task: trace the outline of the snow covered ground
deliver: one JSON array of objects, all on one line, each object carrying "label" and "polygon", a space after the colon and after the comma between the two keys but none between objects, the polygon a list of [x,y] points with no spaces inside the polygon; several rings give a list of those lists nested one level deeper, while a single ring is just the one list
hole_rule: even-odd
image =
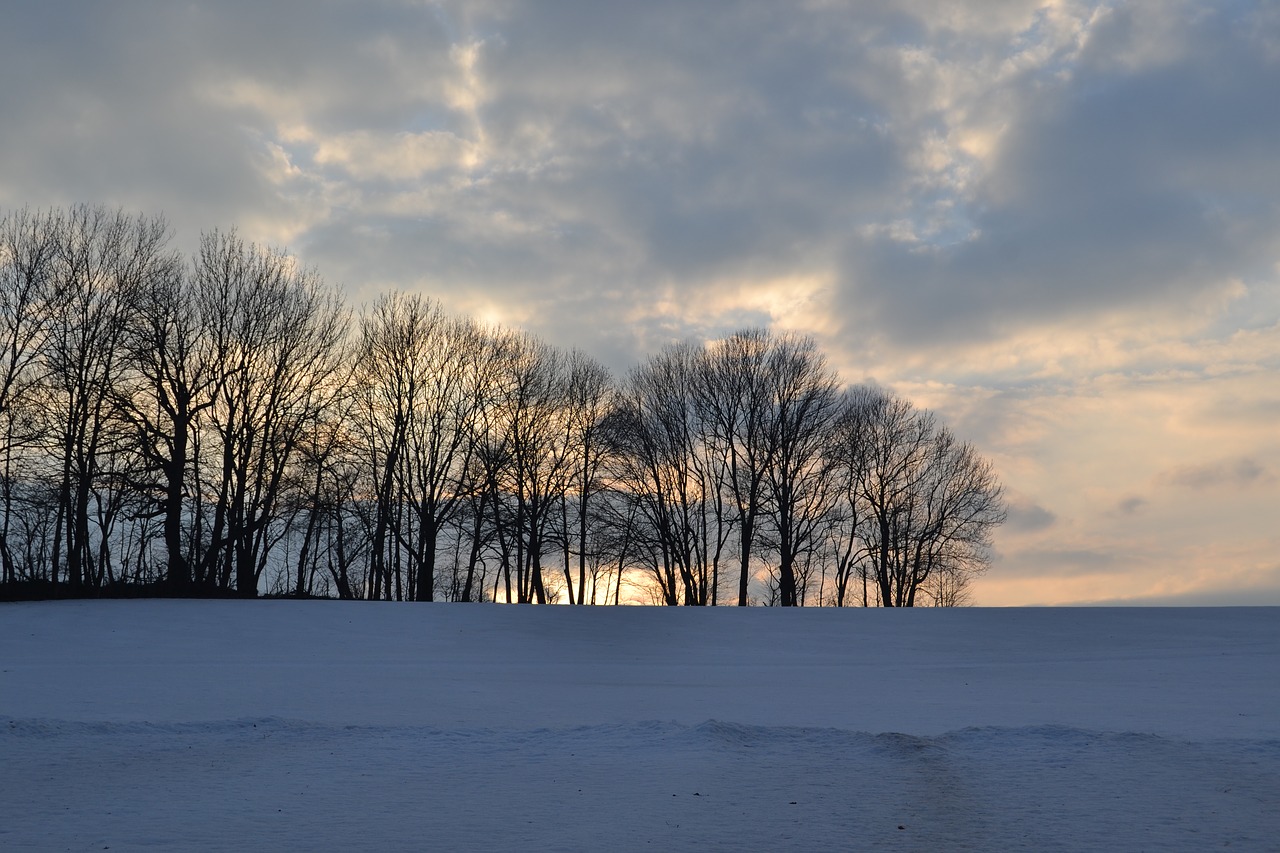
[{"label": "snow covered ground", "polygon": [[1280,850],[1280,609],[1198,609],[822,610],[515,607],[336,602],[109,601],[0,604],[0,850],[817,850]]}]

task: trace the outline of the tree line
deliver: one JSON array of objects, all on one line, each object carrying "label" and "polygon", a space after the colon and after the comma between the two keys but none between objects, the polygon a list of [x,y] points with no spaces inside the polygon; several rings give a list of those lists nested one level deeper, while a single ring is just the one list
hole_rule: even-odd
[{"label": "tree line", "polygon": [[234,231],[205,233],[190,259],[172,250],[164,218],[83,205],[66,209],[9,211],[0,217],[0,585],[77,596],[145,588],[171,595],[260,594],[430,601],[904,606],[965,604],[970,582],[990,561],[992,531],[1005,519],[1001,487],[991,465],[929,412],[875,387],[843,385],[811,338],[750,328],[716,341],[674,343],[619,378],[583,352],[558,349],[529,334],[448,314],[436,300],[404,292],[383,295],[356,317],[320,276],[283,251],[249,243]]}]

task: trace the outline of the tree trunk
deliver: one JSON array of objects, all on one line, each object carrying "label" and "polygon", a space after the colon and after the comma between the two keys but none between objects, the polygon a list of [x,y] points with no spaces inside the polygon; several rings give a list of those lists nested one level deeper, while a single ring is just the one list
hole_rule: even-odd
[{"label": "tree trunk", "polygon": [[438,526],[436,521],[433,517],[427,516],[422,525],[421,559],[419,561],[416,583],[416,600],[430,602],[434,600],[435,569],[438,532]]},{"label": "tree trunk", "polygon": [[748,606],[748,589],[750,574],[750,566],[751,546],[754,536],[754,523],[753,512],[749,511],[742,519],[740,558],[740,576],[738,602],[738,606]]},{"label": "tree trunk", "polygon": [[163,467],[166,483],[163,511],[164,515],[163,536],[167,553],[166,583],[176,593],[184,592],[190,584],[190,573],[182,545],[182,529],[183,491],[188,441],[188,425],[180,416],[175,419],[172,447],[172,457]]}]

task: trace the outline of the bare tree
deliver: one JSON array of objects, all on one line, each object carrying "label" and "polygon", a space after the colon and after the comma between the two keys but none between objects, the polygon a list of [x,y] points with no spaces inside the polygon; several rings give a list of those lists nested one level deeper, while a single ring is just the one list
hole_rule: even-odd
[{"label": "bare tree", "polygon": [[748,605],[753,551],[759,533],[758,529],[771,453],[768,425],[773,391],[769,385],[770,333],[761,329],[747,329],[710,344],[700,358],[698,368],[693,374],[691,386],[711,458],[718,460],[725,474],[722,479],[734,511],[738,542],[739,571],[737,605]]},{"label": "bare tree", "polygon": [[0,217],[0,438],[3,461],[0,483],[3,518],[0,522],[0,582],[11,583],[17,580],[17,570],[10,542],[11,525],[17,510],[15,500],[22,461],[16,457],[38,437],[29,392],[39,378],[37,361],[47,334],[55,289],[55,264],[65,217],[56,211],[33,212],[25,208]]},{"label": "bare tree", "polygon": [[467,540],[467,555],[458,597],[462,602],[483,601],[487,573],[485,555],[495,551],[501,569],[495,573],[495,586],[490,598],[498,600],[497,584],[506,581],[506,601],[515,601],[510,573],[514,550],[503,509],[506,497],[503,491],[504,473],[511,462],[512,432],[508,425],[507,401],[514,390],[516,372],[512,366],[523,345],[522,336],[499,329],[481,329],[478,334],[480,354],[474,388],[477,404],[473,426],[474,442],[467,479],[470,485],[468,503],[465,514],[466,531],[459,530],[458,536]]},{"label": "bare tree", "polygon": [[[834,570],[832,604],[845,607],[856,595],[864,608],[870,604],[870,564],[869,537],[865,536],[866,506],[860,491],[864,484],[863,472],[868,461],[865,453],[870,435],[870,420],[884,394],[869,386],[858,386],[844,392],[841,398],[831,440],[825,450],[827,461],[826,468],[834,499],[827,535],[826,545]],[[856,582],[860,589],[850,586]]]},{"label": "bare tree", "polygon": [[467,505],[473,486],[471,479],[482,406],[486,406],[486,350],[483,333],[472,322],[447,316],[439,305],[416,296],[394,294],[379,301],[363,322],[357,382],[378,502],[374,554],[378,573],[387,578],[398,549],[408,561],[410,598],[431,601],[435,597],[437,552],[441,533]]},{"label": "bare tree", "polygon": [[921,498],[922,536],[912,560],[915,577],[923,577],[917,587],[937,606],[954,606],[968,602],[967,583],[989,566],[992,531],[1006,519],[1001,487],[990,462],[980,457],[970,444],[960,441],[944,426],[937,433],[928,477]]},{"label": "bare tree", "polygon": [[[592,499],[602,486],[601,479],[607,448],[603,433],[605,419],[612,405],[614,389],[607,368],[575,349],[569,355],[566,367],[564,405],[565,446],[569,459],[569,487],[561,497],[561,526],[565,576],[570,603],[587,604],[587,567],[590,560],[588,543],[592,519]],[[571,555],[576,551],[578,573],[576,593],[570,565]],[[591,603],[595,602],[596,588],[592,584]]]},{"label": "bare tree", "polygon": [[566,490],[573,471],[567,448],[568,431],[565,427],[565,360],[561,352],[528,335],[515,335],[504,359],[503,396],[500,411],[505,463],[494,511],[507,520],[500,522],[501,534],[507,536],[517,572],[516,601],[544,603],[549,600],[543,562],[553,541],[554,512]]},{"label": "bare tree", "polygon": [[652,577],[665,604],[710,605],[716,561],[724,539],[715,535],[727,529],[716,517],[718,483],[707,454],[703,426],[691,391],[700,362],[700,350],[689,344],[675,344],[633,371],[607,424],[612,448],[612,474],[619,488],[631,495],[637,511],[630,524],[629,543],[648,543],[635,549],[642,569]]},{"label": "bare tree", "polygon": [[154,496],[154,514],[162,519],[162,534],[166,555],[166,583],[179,593],[193,581],[191,562],[194,555],[192,512],[188,496],[199,488],[196,479],[195,437],[202,414],[215,405],[236,367],[231,364],[231,314],[226,307],[234,302],[235,277],[222,274],[231,260],[224,251],[226,238],[215,233],[204,237],[190,272],[175,263],[152,276],[136,293],[122,338],[127,361],[115,390],[121,412],[130,423],[149,478],[135,485]]},{"label": "bare tree", "polygon": [[92,502],[100,498],[106,459],[113,448],[123,443],[119,421],[113,415],[113,390],[121,378],[122,336],[137,292],[157,276],[167,274],[175,260],[165,251],[169,232],[162,218],[132,217],[98,207],[77,206],[68,213],[58,236],[54,303],[44,355],[47,416],[57,446],[50,448],[58,460],[59,508],[52,560],[53,580],[57,581],[63,558],[68,585],[74,592],[103,569],[95,566],[94,532],[101,540],[111,533],[107,527],[92,531]]},{"label": "bare tree", "polygon": [[825,449],[831,438],[839,398],[836,378],[811,338],[780,337],[771,342],[767,364],[770,405],[766,417],[767,464],[766,489],[769,499],[763,507],[775,536],[778,559],[778,593],[782,606],[796,606],[803,603],[803,594],[807,586],[809,558],[818,547],[832,508],[832,477],[827,469]]},{"label": "bare tree", "polygon": [[877,602],[883,606],[914,606],[922,589],[928,594],[932,582],[936,603],[960,603],[967,580],[986,569],[992,532],[1005,518],[1001,487],[989,462],[981,458],[971,446],[960,442],[930,413],[884,393],[864,392],[856,396],[841,418],[836,452],[847,471],[853,515],[857,522],[852,534],[861,540],[857,546],[846,545],[846,553],[861,553],[863,578],[870,578]]},{"label": "bare tree", "polygon": [[578,351],[566,354],[522,332],[482,328],[422,297],[391,293],[370,307],[350,348],[346,313],[335,292],[286,253],[245,243],[235,232],[205,234],[189,267],[168,250],[165,221],[81,205],[70,210],[0,214],[0,584],[26,578],[65,583],[73,593],[111,583],[164,580],[172,591],[229,590],[416,600],[622,601],[623,587],[670,605],[764,602],[952,606],[969,601],[969,582],[989,563],[992,531],[1005,519],[1001,489],[991,465],[929,413],[875,389],[838,390],[838,380],[811,339],[751,328],[710,343],[678,343],[649,358],[616,387],[606,369]]},{"label": "bare tree", "polygon": [[[355,442],[347,428],[353,420],[351,388],[349,384],[339,389],[332,406],[319,409],[300,439],[291,472],[292,481],[286,491],[290,493],[293,512],[290,527],[301,526],[301,540],[292,576],[288,580],[290,594],[302,598],[315,594],[317,578],[327,591],[330,579],[340,598],[353,598],[353,587],[349,576],[350,564],[346,552],[345,501],[354,485],[356,474],[354,468]],[[327,571],[321,573],[322,560]]]},{"label": "bare tree", "polygon": [[214,439],[214,461],[206,481],[214,506],[199,575],[220,588],[235,588],[240,595],[254,596],[271,550],[282,534],[278,512],[287,471],[304,438],[318,416],[341,393],[347,361],[343,351],[347,314],[338,298],[313,271],[302,269],[289,254],[244,243],[237,235],[213,233],[204,242],[196,274],[209,278],[209,288],[224,295],[224,310],[228,316],[226,356],[217,402],[208,411]]}]

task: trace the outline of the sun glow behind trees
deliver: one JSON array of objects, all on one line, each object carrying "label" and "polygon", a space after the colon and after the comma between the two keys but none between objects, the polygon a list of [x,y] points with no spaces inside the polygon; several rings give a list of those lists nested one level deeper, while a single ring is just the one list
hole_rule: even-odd
[{"label": "sun glow behind trees", "polygon": [[235,232],[206,234],[190,264],[168,251],[164,220],[81,206],[64,211],[10,213],[0,221],[0,308],[3,314],[4,521],[0,539],[5,584],[64,585],[73,593],[149,584],[172,593],[282,594],[420,600],[600,603],[642,599],[669,605],[823,604],[899,606],[964,603],[968,581],[987,566],[991,530],[1003,520],[1001,488],[989,464],[925,412],[872,388],[845,388],[811,339],[752,329],[713,342],[670,344],[619,380],[582,352],[566,352],[526,334],[449,315],[430,298],[394,292],[375,301],[353,325],[335,290],[286,253],[246,243]]}]

